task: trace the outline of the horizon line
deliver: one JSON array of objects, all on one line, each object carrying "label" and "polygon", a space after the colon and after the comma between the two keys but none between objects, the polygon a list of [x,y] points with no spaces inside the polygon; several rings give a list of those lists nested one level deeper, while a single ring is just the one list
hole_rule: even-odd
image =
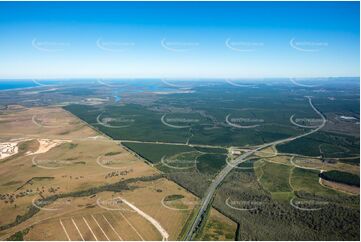
[{"label": "horizon line", "polygon": [[57,80],[75,80],[90,79],[94,80],[111,79],[125,79],[136,80],[143,79],[166,80],[172,80],[176,79],[185,80],[224,80],[251,79],[255,80],[268,79],[289,79],[294,78],[301,79],[299,78],[306,79],[311,79],[315,78],[319,79],[342,78],[360,78],[360,76],[293,76],[281,77],[283,76],[275,77],[148,77],[144,76],[140,77],[130,77],[132,76],[124,77],[96,77],[92,76],[76,77],[66,77],[63,76],[59,77],[0,77],[0,80]]}]

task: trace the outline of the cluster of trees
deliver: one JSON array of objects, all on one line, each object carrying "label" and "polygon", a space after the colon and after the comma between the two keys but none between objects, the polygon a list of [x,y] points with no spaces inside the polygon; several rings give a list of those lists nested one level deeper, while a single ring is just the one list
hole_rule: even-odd
[{"label": "cluster of trees", "polygon": [[[257,178],[253,172],[238,171],[234,170],[224,182],[218,191],[216,196],[214,205],[216,208],[239,224],[238,235],[238,239],[243,240],[360,240],[359,228],[360,220],[359,197],[351,196],[335,197],[333,201],[325,197],[320,197],[320,195],[309,194],[304,192],[296,193],[297,199],[322,202],[323,201],[328,201],[321,206],[319,210],[310,211],[306,211],[292,207],[287,198],[283,201],[279,200],[274,200],[269,192],[262,189],[257,182]],[[228,206],[225,202],[230,197],[232,201],[254,201],[255,209],[239,211]],[[244,207],[242,204],[238,206]]]},{"label": "cluster of trees", "polygon": [[333,170],[331,171],[322,172],[320,175],[321,178],[327,180],[342,183],[353,186],[357,186],[360,187],[360,177],[354,174]]}]

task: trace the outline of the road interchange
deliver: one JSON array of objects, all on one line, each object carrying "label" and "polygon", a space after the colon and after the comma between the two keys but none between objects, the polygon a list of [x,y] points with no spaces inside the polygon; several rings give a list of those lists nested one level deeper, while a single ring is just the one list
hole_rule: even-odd
[{"label": "road interchange", "polygon": [[205,195],[202,200],[197,214],[195,218],[185,236],[184,240],[192,240],[193,236],[201,224],[203,217],[211,203],[213,197],[217,188],[225,178],[232,170],[232,169],[236,167],[240,164],[245,161],[245,159],[254,153],[265,148],[270,146],[277,145],[295,140],[312,134],[318,131],[324,127],[326,123],[326,119],[324,115],[313,105],[311,97],[306,96],[312,109],[321,117],[322,123],[317,128],[303,134],[302,134],[284,139],[275,141],[258,146],[256,148],[246,152],[241,155],[231,163],[228,163],[220,172],[212,182],[206,191]]}]

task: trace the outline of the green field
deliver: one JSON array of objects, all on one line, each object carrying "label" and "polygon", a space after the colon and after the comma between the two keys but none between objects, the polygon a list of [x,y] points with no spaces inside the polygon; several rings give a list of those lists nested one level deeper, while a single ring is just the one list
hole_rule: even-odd
[{"label": "green field", "polygon": [[292,167],[284,165],[271,163],[266,163],[266,164],[259,168],[263,172],[261,178],[260,176],[260,181],[263,187],[271,193],[271,194],[276,193],[287,193],[292,192],[292,189],[289,184],[289,177],[290,171]]},{"label": "green field", "polygon": [[318,171],[295,168],[293,171],[291,179],[292,187],[293,185],[294,190],[300,193],[307,193],[317,197],[332,196],[338,196],[338,193],[335,191],[324,187],[319,184],[319,173]]}]

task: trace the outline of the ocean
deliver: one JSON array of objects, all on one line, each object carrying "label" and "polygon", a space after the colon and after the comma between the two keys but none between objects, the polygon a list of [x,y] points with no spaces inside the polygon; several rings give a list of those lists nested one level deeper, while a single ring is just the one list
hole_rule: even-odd
[{"label": "ocean", "polygon": [[29,80],[0,80],[0,91],[5,90],[18,89],[25,88],[36,87],[40,85],[35,84],[33,81]]}]

